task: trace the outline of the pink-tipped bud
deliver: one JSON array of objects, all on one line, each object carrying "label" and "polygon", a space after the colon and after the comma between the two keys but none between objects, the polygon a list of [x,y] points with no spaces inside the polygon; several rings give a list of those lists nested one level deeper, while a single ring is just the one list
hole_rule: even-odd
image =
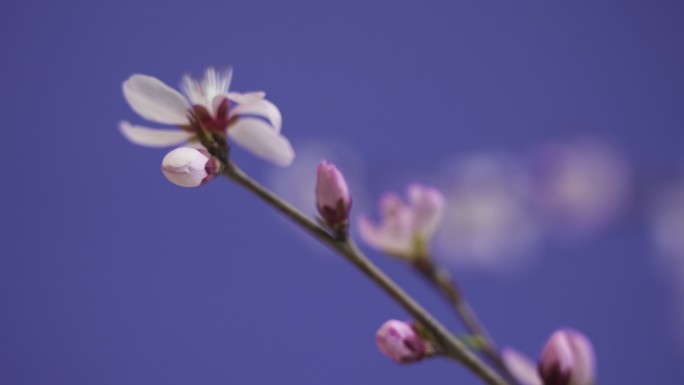
[{"label": "pink-tipped bud", "polygon": [[406,322],[395,320],[389,320],[382,325],[376,334],[376,343],[379,350],[384,354],[396,362],[401,363],[410,363],[419,361],[425,357],[429,350],[429,345],[416,331],[412,325]]},{"label": "pink-tipped bud", "polygon": [[333,164],[323,160],[319,165],[317,169],[316,200],[317,209],[322,217],[328,225],[335,229],[346,224],[350,213],[352,202],[348,187],[343,175]]},{"label": "pink-tipped bud", "polygon": [[593,348],[589,339],[581,333],[570,329],[562,329],[555,332],[550,338],[542,352],[539,364],[539,373],[545,385],[590,385],[594,383],[595,373],[595,357]]},{"label": "pink-tipped bud", "polygon": [[197,187],[206,183],[213,179],[219,170],[219,162],[209,154],[206,150],[188,147],[181,147],[173,150],[166,155],[162,162],[162,171],[165,177],[171,182],[176,185],[184,187]]}]

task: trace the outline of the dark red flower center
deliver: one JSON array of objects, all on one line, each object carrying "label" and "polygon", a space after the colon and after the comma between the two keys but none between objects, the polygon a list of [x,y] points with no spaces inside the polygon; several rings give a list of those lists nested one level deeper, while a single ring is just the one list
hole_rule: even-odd
[{"label": "dark red flower center", "polygon": [[230,105],[229,99],[225,98],[218,107],[215,116],[202,105],[192,105],[192,112],[195,123],[203,129],[207,131],[221,133],[225,133],[225,131],[232,122],[230,115],[229,117]]}]

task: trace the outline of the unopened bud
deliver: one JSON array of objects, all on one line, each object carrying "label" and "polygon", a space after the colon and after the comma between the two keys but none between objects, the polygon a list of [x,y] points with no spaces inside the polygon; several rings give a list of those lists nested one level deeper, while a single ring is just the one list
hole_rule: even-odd
[{"label": "unopened bud", "polygon": [[542,353],[539,364],[539,373],[545,385],[590,385],[594,383],[595,371],[595,360],[593,348],[588,338],[579,332],[569,329],[562,329],[554,333],[550,338]]},{"label": "unopened bud", "polygon": [[379,350],[384,354],[396,362],[401,363],[410,363],[419,361],[425,357],[431,349],[429,343],[422,338],[412,325],[406,322],[395,320],[389,320],[382,325],[376,334],[376,343]]},{"label": "unopened bud", "polygon": [[184,187],[197,187],[206,183],[213,179],[219,170],[219,162],[209,154],[206,150],[188,147],[182,147],[173,150],[166,155],[162,162],[162,171],[165,177],[171,182],[176,185]]},{"label": "unopened bud", "polygon": [[352,201],[348,187],[343,175],[333,164],[324,160],[319,165],[317,169],[316,200],[317,209],[326,223],[334,229],[338,230],[341,226],[346,225],[351,208]]}]

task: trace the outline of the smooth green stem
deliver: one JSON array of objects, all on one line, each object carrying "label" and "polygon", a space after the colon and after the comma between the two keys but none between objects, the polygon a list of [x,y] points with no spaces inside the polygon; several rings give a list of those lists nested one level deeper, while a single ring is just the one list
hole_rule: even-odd
[{"label": "smooth green stem", "polygon": [[467,346],[451,333],[398,285],[386,275],[374,264],[349,240],[342,240],[332,235],[307,216],[252,179],[234,164],[230,161],[222,171],[223,175],[234,181],[256,195],[265,202],[290,219],[314,237],[345,258],[357,267],[399,304],[434,337],[445,355],[449,356],[457,360],[486,383],[490,385],[509,385],[497,372],[488,366],[467,348]]}]

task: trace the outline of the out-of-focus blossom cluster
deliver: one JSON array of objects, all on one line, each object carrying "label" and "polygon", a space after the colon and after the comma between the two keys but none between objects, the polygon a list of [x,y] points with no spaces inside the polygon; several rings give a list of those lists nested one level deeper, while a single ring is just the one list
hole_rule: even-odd
[{"label": "out-of-focus blossom cluster", "polygon": [[541,230],[539,219],[534,210],[530,178],[520,161],[495,155],[481,154],[465,158],[446,172],[446,204],[443,224],[437,236],[435,246],[438,256],[442,261],[460,266],[476,266],[481,268],[498,270],[512,268],[522,263],[526,257],[532,254],[540,238]]},{"label": "out-of-focus blossom cluster", "polygon": [[535,201],[544,217],[545,224],[551,228],[556,234],[567,237],[574,237],[596,233],[609,224],[620,215],[629,200],[632,186],[630,170],[625,161],[615,150],[596,140],[582,139],[569,143],[550,143],[539,147],[532,156],[531,169]]},{"label": "out-of-focus blossom cluster", "polygon": [[545,236],[572,240],[595,235],[616,221],[628,205],[632,191],[630,169],[624,157],[618,152],[596,139],[583,138],[565,142],[544,143],[534,148],[528,156],[518,157],[482,153],[462,159],[449,168],[444,175],[446,204],[444,222],[435,242],[436,255],[445,263],[488,270],[511,270],[524,266],[535,253]]},{"label": "out-of-focus blossom cluster", "polygon": [[674,266],[680,268],[684,274],[684,179],[682,181],[657,194],[651,208],[651,227],[655,243],[662,258],[662,264],[667,268]]},{"label": "out-of-focus blossom cluster", "polygon": [[684,346],[684,209],[684,178],[678,182],[672,184],[655,195],[650,208],[650,219],[652,235],[658,252],[658,258],[657,263],[664,277],[669,280],[673,290],[673,321],[675,332]]},{"label": "out-of-focus blossom cluster", "polygon": [[[526,265],[546,237],[574,240],[595,235],[615,222],[628,206],[632,192],[632,179],[629,166],[621,154],[597,139],[582,138],[564,142],[544,143],[532,149],[526,157],[487,153],[471,155],[454,162],[441,176],[443,189],[428,188],[414,183],[409,187],[406,202],[394,193],[384,193],[378,202],[380,221],[376,224],[363,216],[358,223],[359,233],[367,244],[388,254],[404,258],[430,252],[429,246],[433,246],[434,256],[447,264],[489,270],[514,270]],[[427,245],[434,235],[434,245]]]}]

